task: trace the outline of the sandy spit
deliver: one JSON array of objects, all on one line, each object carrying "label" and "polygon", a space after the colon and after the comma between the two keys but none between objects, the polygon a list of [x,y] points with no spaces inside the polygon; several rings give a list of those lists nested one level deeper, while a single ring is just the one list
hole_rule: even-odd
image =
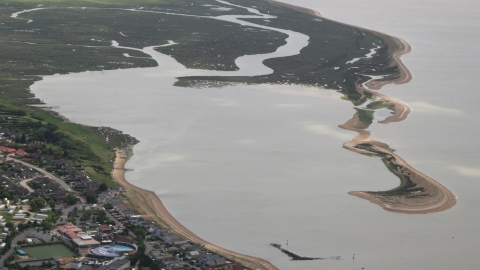
[{"label": "sandy spit", "polygon": [[[362,124],[358,117],[358,112],[353,117],[344,124],[338,127],[360,133],[349,142],[347,142],[342,146],[347,149],[361,154],[374,155],[380,154],[389,157],[386,162],[394,167],[397,174],[407,177],[416,184],[416,188],[421,188],[422,192],[398,195],[386,195],[378,192],[360,191],[353,191],[348,194],[365,199],[380,206],[385,210],[394,212],[412,214],[425,214],[438,212],[446,210],[452,207],[456,204],[456,197],[451,191],[441,184],[428,176],[420,172],[414,168],[398,155],[383,142],[372,140],[366,126]],[[399,84],[407,83],[412,79],[412,75],[400,59],[401,56],[411,51],[411,47],[403,39],[384,36],[390,48],[395,48],[392,52],[393,59],[400,71],[400,76],[396,78],[386,78],[379,80],[373,80],[367,83],[365,88],[361,84],[357,84],[357,90],[361,93],[368,92],[386,102],[394,105],[394,113],[379,123],[386,124],[393,122],[399,122],[405,120],[411,111],[407,104],[372,90],[379,90],[382,86],[390,83]],[[367,143],[372,146],[367,149],[358,146]]]}]

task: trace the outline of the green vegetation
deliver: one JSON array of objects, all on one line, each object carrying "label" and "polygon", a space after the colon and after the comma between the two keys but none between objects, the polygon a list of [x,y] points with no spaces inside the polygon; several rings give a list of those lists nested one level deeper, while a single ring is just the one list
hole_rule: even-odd
[{"label": "green vegetation", "polygon": [[30,211],[37,212],[42,208],[44,207],[46,203],[45,199],[41,198],[33,198],[29,200],[30,210]]},{"label": "green vegetation", "polygon": [[23,248],[24,251],[31,256],[37,259],[52,258],[56,258],[66,256],[71,256],[75,254],[69,249],[65,246],[61,244],[56,244],[54,245],[48,245],[31,247],[27,247]]},{"label": "green vegetation", "polygon": [[[263,64],[273,69],[274,73],[266,76],[244,77],[191,77],[181,78],[176,84],[180,86],[219,86],[218,81],[227,82],[257,84],[263,83],[278,84],[297,84],[313,86],[324,86],[329,89],[335,89],[342,93],[357,106],[364,101],[365,97],[357,91],[355,85],[366,81],[368,77],[359,74],[381,75],[398,73],[398,67],[391,57],[391,53],[395,48],[395,44],[390,37],[355,27],[341,24],[324,18],[320,19],[308,14],[303,13],[278,5],[260,1],[244,0],[231,1],[241,5],[254,6],[262,12],[278,16],[268,22],[257,19],[250,19],[246,20],[259,24],[296,31],[308,35],[310,38],[308,46],[301,50],[300,54],[288,57],[268,59]],[[372,59],[361,59],[356,62],[347,64],[351,59],[364,57],[373,48],[380,47]]]},{"label": "green vegetation", "polygon": [[374,149],[371,144],[367,143],[359,144],[358,143],[357,148],[366,150],[381,158],[383,163],[387,168],[390,171],[400,179],[400,185],[397,187],[390,190],[374,192],[370,191],[364,193],[366,193],[374,195],[378,195],[386,197],[403,196],[408,196],[414,194],[418,192],[422,192],[425,190],[423,188],[419,187],[410,179],[409,175],[402,173],[402,166],[398,165],[394,156],[385,153]]},{"label": "green vegetation", "polygon": [[374,194],[384,196],[407,196],[413,194],[417,192],[422,192],[425,190],[422,188],[418,188],[416,184],[412,181],[411,181],[410,177],[406,175],[401,173],[400,167],[391,162],[392,158],[391,156],[382,156],[382,161],[387,168],[395,175],[400,179],[400,185],[393,189],[385,191],[371,192],[367,193]]},{"label": "green vegetation", "polygon": [[69,193],[66,197],[65,199],[65,203],[68,205],[73,205],[77,202],[77,198],[73,193]]},{"label": "green vegetation", "polygon": [[87,221],[90,217],[92,215],[93,211],[89,210],[85,210],[87,211],[83,211],[82,216],[80,219],[82,221]]}]

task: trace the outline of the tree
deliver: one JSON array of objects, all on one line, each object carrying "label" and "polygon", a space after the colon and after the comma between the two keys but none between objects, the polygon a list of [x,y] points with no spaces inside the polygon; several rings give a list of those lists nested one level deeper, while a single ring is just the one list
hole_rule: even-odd
[{"label": "tree", "polygon": [[73,193],[69,193],[66,197],[65,199],[65,203],[69,204],[67,205],[72,205],[76,203],[77,202],[77,198]]},{"label": "tree", "polygon": [[53,210],[55,207],[56,202],[52,199],[51,198],[48,202],[49,205]]},{"label": "tree", "polygon": [[158,261],[153,261],[151,265],[151,269],[154,270],[161,270],[162,268],[162,266],[160,262]]},{"label": "tree", "polygon": [[19,202],[20,201],[20,197],[18,195],[14,195],[12,198],[13,203],[15,204]]},{"label": "tree", "polygon": [[137,237],[138,238],[144,239],[146,235],[146,233],[143,229],[137,228],[134,231],[134,233]]},{"label": "tree", "polygon": [[109,203],[108,202],[104,204],[104,208],[108,210],[113,209],[113,206]]},{"label": "tree", "polygon": [[29,204],[31,208],[32,211],[37,211],[44,206],[46,202],[45,201],[43,198],[33,198],[29,200]]},{"label": "tree", "polygon": [[101,183],[99,187],[99,190],[103,192],[104,191],[108,190],[108,186],[104,183]]},{"label": "tree", "polygon": [[88,204],[89,203],[92,204],[96,202],[96,196],[94,194],[90,194],[86,196],[86,200]]},{"label": "tree", "polygon": [[45,230],[51,230],[53,226],[51,222],[47,220],[43,220],[41,223],[41,225],[44,231]]},{"label": "tree", "polygon": [[26,142],[26,138],[25,134],[22,134],[21,136],[20,143],[25,144]]}]

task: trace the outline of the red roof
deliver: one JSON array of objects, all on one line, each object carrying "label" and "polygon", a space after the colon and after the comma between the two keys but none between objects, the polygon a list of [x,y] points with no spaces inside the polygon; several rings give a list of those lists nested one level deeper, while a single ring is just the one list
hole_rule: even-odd
[{"label": "red roof", "polygon": [[11,148],[4,146],[0,146],[0,150],[8,153],[15,153],[16,151],[16,149]]},{"label": "red roof", "polygon": [[79,237],[74,233],[76,232],[70,231],[66,231],[64,234],[70,238],[73,239],[75,239]]},{"label": "red roof", "polygon": [[83,230],[76,226],[71,223],[67,223],[67,224],[57,227],[58,231],[59,231],[63,233],[68,232],[66,231],[77,232],[81,231]]},{"label": "red roof", "polygon": [[112,228],[108,225],[100,225],[99,228],[102,232],[105,232],[112,231]]},{"label": "red roof", "polygon": [[16,152],[17,155],[25,156],[29,154],[22,149],[18,149]]}]

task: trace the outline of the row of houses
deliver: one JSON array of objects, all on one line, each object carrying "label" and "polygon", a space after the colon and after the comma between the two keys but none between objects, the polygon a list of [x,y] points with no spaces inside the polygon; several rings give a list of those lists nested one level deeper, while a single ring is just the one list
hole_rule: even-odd
[{"label": "row of houses", "polygon": [[22,149],[18,149],[12,148],[2,145],[0,145],[0,151],[4,154],[8,155],[9,154],[14,154],[20,156],[27,156],[28,154],[27,152]]},{"label": "row of houses", "polygon": [[23,198],[29,195],[30,192],[26,188],[22,186],[18,183],[10,179],[4,175],[1,175],[0,177],[0,181],[1,181],[5,189],[11,194],[17,195],[21,198]]},{"label": "row of houses", "polygon": [[37,175],[40,175],[36,171],[29,167],[19,162],[16,162],[12,160],[8,160],[3,163],[4,170],[5,169],[10,171],[0,171],[0,175],[4,175],[8,177],[21,180],[31,178]]},{"label": "row of houses", "polygon": [[110,215],[116,219],[116,220],[123,221],[130,220],[133,216],[133,218],[137,217],[133,211],[131,210],[126,206],[124,204],[120,199],[116,198],[113,198],[106,202],[112,206],[112,208],[110,211]]},{"label": "row of houses", "polygon": [[196,265],[200,267],[213,268],[229,266],[229,269],[242,269],[240,265],[229,262],[223,257],[217,254],[213,254],[202,248],[187,241],[175,233],[159,228],[151,222],[145,220],[139,216],[131,216],[128,222],[145,230],[149,234],[151,239],[157,239],[160,245],[164,247],[164,250],[154,249],[150,251],[149,255],[152,259],[161,261],[169,270],[176,269],[189,269],[185,261],[194,261]]},{"label": "row of houses", "polygon": [[56,182],[51,179],[47,177],[37,177],[28,183],[30,187],[34,188],[34,196],[46,199],[46,200],[53,199],[57,201],[65,199],[68,194],[68,192]]},{"label": "row of houses", "polygon": [[0,138],[7,140],[16,140],[14,139],[19,138],[23,135],[20,133],[18,133],[11,130],[7,128],[1,128],[0,131]]},{"label": "row of houses", "polygon": [[66,176],[63,177],[65,181],[73,186],[77,186],[79,182],[80,185],[84,183],[92,181],[80,171],[73,167],[69,165],[67,161],[63,159],[59,159],[53,155],[34,153],[30,153],[27,157],[31,159],[38,160],[42,160],[49,163],[59,172]]}]

